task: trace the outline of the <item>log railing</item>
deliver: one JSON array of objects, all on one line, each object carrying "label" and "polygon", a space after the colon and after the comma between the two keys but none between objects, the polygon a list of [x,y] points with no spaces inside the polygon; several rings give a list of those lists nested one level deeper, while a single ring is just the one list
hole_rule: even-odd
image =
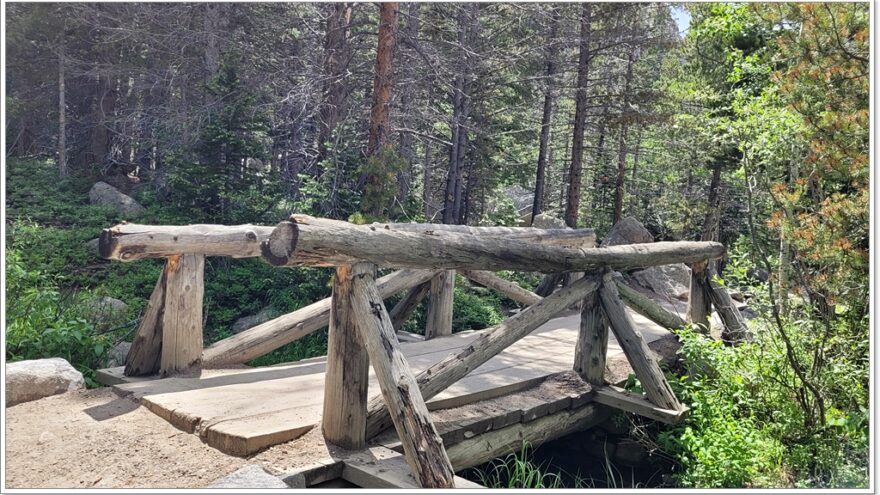
[{"label": "log railing", "polygon": [[[453,470],[424,403],[568,307],[581,303],[581,325],[572,368],[605,395],[603,401],[653,417],[680,419],[686,410],[673,393],[650,349],[625,309],[624,302],[665,327],[683,326],[684,320],[626,286],[615,271],[674,263],[702,263],[723,255],[723,245],[713,242],[665,242],[595,248],[595,235],[591,230],[478,227],[420,224],[388,224],[354,225],[346,222],[296,215],[274,227],[197,225],[171,227],[124,224],[103,231],[98,249],[105,258],[126,261],[163,256],[167,262],[154,290],[126,362],[126,375],[170,374],[201,366],[217,366],[245,362],[328,325],[328,350],[322,430],[327,440],[349,449],[362,448],[370,437],[393,425],[398,432],[406,458],[421,486],[452,488]],[[201,333],[204,256],[259,257],[274,266],[336,266],[332,296],[202,349]],[[472,281],[498,291],[525,306],[522,311],[478,336],[472,343],[416,375],[403,357],[395,331],[427,293],[442,294],[457,270]],[[624,396],[603,383],[609,329],[613,332],[646,392],[646,398]],[[574,274],[566,287],[542,297],[492,273],[503,270]],[[428,329],[437,334],[450,331],[449,310],[432,300]],[[720,312],[730,313],[729,296],[720,285],[705,281]],[[368,397],[367,374],[372,363],[382,394]],[[410,289],[390,314],[383,301],[392,294]],[[740,334],[748,330],[732,313],[723,315]],[[399,269],[377,280],[378,267]]]}]

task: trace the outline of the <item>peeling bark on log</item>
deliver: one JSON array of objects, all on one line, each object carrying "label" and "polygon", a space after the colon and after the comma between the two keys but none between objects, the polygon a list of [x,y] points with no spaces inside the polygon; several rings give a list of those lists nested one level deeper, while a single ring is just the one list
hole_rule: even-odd
[{"label": "peeling bark on log", "polygon": [[363,260],[385,267],[407,267],[427,269],[502,270],[537,271],[549,273],[573,271],[589,271],[606,266],[613,268],[633,268],[702,260],[720,257],[724,252],[723,244],[712,242],[663,242],[648,244],[615,246],[606,248],[574,249],[499,238],[488,238],[440,231],[429,234],[405,232],[354,225],[346,222],[294,215],[291,221],[280,223],[263,245],[263,257],[275,266],[334,266]]},{"label": "peeling bark on log", "polygon": [[415,378],[399,347],[396,335],[373,277],[374,265],[363,263],[352,267],[352,315],[357,322],[360,335],[369,355],[385,401],[391,412],[391,416],[404,450],[404,454],[420,486],[427,488],[454,488],[454,473],[439,434],[434,426]]},{"label": "peeling bark on log", "polygon": [[486,287],[496,290],[511,299],[527,306],[534,304],[543,299],[536,294],[521,287],[515,283],[501,278],[491,272],[485,271],[472,270],[462,272],[462,275],[475,282]]},{"label": "peeling bark on log", "polygon": [[[305,336],[328,325],[330,316],[331,298],[326,298],[293,312],[261,324],[228,338],[215,343],[204,350],[202,363],[204,367],[210,366],[215,367],[231,364],[237,364],[249,361]],[[437,272],[417,270],[401,270],[381,278],[377,281],[381,295],[387,297],[408,288],[428,281]]]},{"label": "peeling bark on log", "polygon": [[[511,345],[587,294],[596,290],[599,284],[597,277],[586,277],[542,300],[485,332],[470,344],[456,353],[452,354],[418,374],[417,379],[422,395],[426,400],[432,398]],[[369,401],[367,424],[367,439],[371,438],[389,426],[387,410],[379,398],[374,397]]]},{"label": "peeling bark on log", "polygon": [[610,273],[599,290],[602,306],[605,316],[617,338],[618,342],[641,383],[649,399],[656,405],[665,409],[680,410],[682,406],[672,391],[660,367],[640,332],[636,329],[621,300],[615,284],[611,283]]},{"label": "peeling bark on log", "polygon": [[200,255],[187,254],[169,258],[167,266],[165,297],[162,328],[161,373],[167,375],[187,370],[200,362],[203,348],[203,337],[202,326],[204,283],[204,256]]},{"label": "peeling bark on log", "polygon": [[336,271],[334,282],[329,326],[323,409],[321,424],[324,437],[329,442],[350,450],[363,448],[365,444],[365,431],[369,359],[359,335],[351,305],[352,290],[351,279],[352,274],[350,266],[339,266]]},{"label": "peeling bark on log", "polygon": [[121,261],[133,261],[147,258],[166,257],[181,254],[199,254],[207,256],[228,256],[236,258],[256,257],[261,255],[260,243],[268,238],[275,227],[247,225],[230,226],[205,224],[181,226],[159,226],[132,224],[125,223],[103,230],[99,242],[99,253],[103,258]]},{"label": "peeling bark on log", "polygon": [[162,326],[165,301],[165,289],[169,260],[163,270],[157,282],[150,298],[126,359],[124,376],[142,376],[153,375],[159,371],[161,354],[163,333]]}]

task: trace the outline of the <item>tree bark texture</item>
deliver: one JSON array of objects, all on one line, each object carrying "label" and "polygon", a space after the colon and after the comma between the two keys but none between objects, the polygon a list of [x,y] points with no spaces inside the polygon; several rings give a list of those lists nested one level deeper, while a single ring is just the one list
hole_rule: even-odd
[{"label": "tree bark texture", "polygon": [[592,4],[582,2],[580,20],[580,37],[578,67],[577,86],[575,98],[575,119],[572,143],[572,153],[569,171],[569,184],[564,218],[568,226],[574,229],[577,225],[580,202],[584,147],[584,135],[586,123],[587,103],[589,79],[589,65],[591,58],[590,48],[592,32]]},{"label": "tree bark texture", "polygon": [[551,5],[550,29],[546,56],[545,85],[538,158],[532,213],[532,219],[543,211],[544,203],[546,169],[550,150],[550,137],[553,118],[553,113],[555,94],[556,60],[558,56],[558,45],[557,41],[560,16],[559,10]]}]

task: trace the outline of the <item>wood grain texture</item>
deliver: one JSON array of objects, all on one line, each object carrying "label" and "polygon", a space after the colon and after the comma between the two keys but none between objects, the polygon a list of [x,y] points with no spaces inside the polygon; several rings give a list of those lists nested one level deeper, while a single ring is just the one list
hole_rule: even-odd
[{"label": "wood grain texture", "polygon": [[131,261],[148,258],[173,256],[179,254],[199,254],[207,256],[228,256],[237,258],[261,256],[260,243],[268,237],[274,228],[269,226],[240,225],[232,226],[201,224],[181,226],[155,226],[123,223],[102,231],[99,241],[99,253],[103,258],[121,261]]},{"label": "wood grain texture", "polygon": [[599,385],[604,384],[604,376],[608,343],[608,325],[604,317],[601,307],[600,299],[597,291],[591,291],[583,300],[581,308],[581,314],[580,328],[576,345],[573,370],[589,383]]},{"label": "wood grain texture", "polygon": [[509,298],[526,306],[534,304],[541,300],[541,296],[521,287],[515,283],[501,278],[493,273],[488,271],[477,270],[463,271],[462,275],[479,284],[497,291],[503,294]]},{"label": "wood grain texture", "polygon": [[453,305],[454,301],[455,270],[445,270],[436,275],[431,281],[425,331],[425,338],[429,339],[452,334]]},{"label": "wood grain texture", "polygon": [[127,355],[124,372],[125,376],[142,376],[153,375],[159,371],[160,365],[163,332],[162,328],[165,299],[165,288],[169,261],[167,262],[156,284],[149,300],[143,317],[140,322],[134,339]]},{"label": "wood grain texture", "polygon": [[[462,350],[450,355],[418,374],[417,379],[422,396],[429,400],[517,341],[528,334],[574,302],[581,299],[598,287],[598,279],[592,276],[584,278],[529,307],[498,325],[487,330]],[[367,424],[367,439],[371,438],[389,426],[388,410],[378,397],[372,397],[369,402]]]},{"label": "wood grain texture", "polygon": [[676,424],[684,420],[689,412],[687,406],[677,410],[663,409],[653,404],[643,396],[629,392],[619,387],[608,385],[605,386],[596,388],[593,401],[605,405],[628,412],[636,414],[668,424]]},{"label": "wood grain texture", "polygon": [[160,370],[163,375],[173,374],[187,370],[200,362],[203,348],[203,338],[202,327],[204,284],[204,255],[185,254],[170,257],[167,264],[166,289],[162,328],[163,332]]},{"label": "wood grain texture", "polygon": [[509,270],[546,272],[588,271],[607,266],[613,268],[635,268],[682,262],[688,263],[723,256],[724,246],[715,242],[664,242],[596,248],[576,249],[510,239],[477,236],[444,231],[434,231],[430,233],[404,232],[351,224],[346,222],[294,215],[291,221],[281,222],[262,245],[263,258],[275,266],[332,266],[355,263],[361,260],[374,263],[381,267],[403,267],[427,269],[488,270],[494,271]]},{"label": "wood grain texture", "polygon": [[336,275],[334,279],[328,335],[328,343],[322,419],[322,431],[326,440],[349,450],[362,448],[365,444],[365,433],[369,363],[369,358],[361,341],[351,307],[351,266],[341,266],[336,268]]},{"label": "wood grain texture", "polygon": [[530,227],[477,227],[464,225],[448,224],[389,223],[374,223],[370,226],[375,228],[427,234],[435,232],[448,232],[473,235],[483,237],[494,237],[575,248],[583,248],[594,247],[596,243],[596,235],[593,229],[579,229],[559,228],[545,229]]},{"label": "wood grain texture", "polygon": [[374,279],[374,266],[362,263],[352,267],[352,313],[367,351],[393,422],[404,449],[404,454],[420,486],[426,488],[454,488],[454,472],[444,449],[442,440],[434,426],[414,375],[402,353],[393,327]]},{"label": "wood grain texture", "polygon": [[659,365],[655,359],[652,352],[639,331],[635,327],[620,298],[615,284],[611,282],[609,273],[599,291],[603,311],[608,322],[626,356],[648,397],[656,405],[665,409],[680,410],[682,406],[672,391]]},{"label": "wood grain texture", "polygon": [[[204,350],[202,364],[206,367],[219,367],[224,365],[244,363],[256,358],[303,337],[328,325],[332,298],[326,298],[300,309],[251,328],[228,338],[217,342]],[[382,297],[388,297],[403,290],[428,281],[437,272],[416,270],[401,270],[380,278],[377,282]]]}]

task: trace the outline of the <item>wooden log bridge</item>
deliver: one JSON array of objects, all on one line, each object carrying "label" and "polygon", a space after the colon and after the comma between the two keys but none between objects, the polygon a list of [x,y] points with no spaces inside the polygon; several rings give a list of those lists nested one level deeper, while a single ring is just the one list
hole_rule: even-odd
[{"label": "wooden log bridge", "polygon": [[[667,422],[681,421],[688,409],[676,398],[647,342],[624,305],[629,303],[641,314],[669,328],[681,327],[685,320],[630,289],[615,271],[675,263],[702,263],[722,256],[725,248],[716,242],[665,242],[595,248],[596,234],[590,229],[548,229],[389,223],[362,225],[295,214],[275,227],[198,225],[174,226],[119,225],[102,232],[98,249],[104,258],[126,261],[160,257],[167,261],[147,306],[125,365],[125,376],[177,373],[246,362],[329,325],[321,432],[327,442],[352,450],[370,449],[370,441],[393,425],[405,460],[418,487],[451,488],[458,484],[453,468],[468,465],[469,447],[457,445],[452,456],[443,443],[452,433],[439,431],[426,403],[572,305],[581,305],[580,326],[570,370],[581,391],[577,400],[568,396],[516,417],[525,422],[560,410],[558,418],[539,421],[542,439],[572,431],[598,417],[596,407],[613,407]],[[260,257],[278,267],[336,267],[332,296],[202,349],[202,322],[204,256]],[[397,330],[427,293],[451,292],[446,285],[457,270],[473,282],[498,291],[523,306],[523,310],[416,374],[402,350]],[[645,391],[644,397],[615,388],[604,381],[610,334],[614,337]],[[571,274],[571,284],[544,298],[492,273],[503,270]],[[444,310],[434,306],[426,336],[451,334],[451,298]],[[712,299],[730,314],[729,297],[721,284],[708,284],[710,290],[720,293]],[[410,290],[390,313],[385,306],[384,299],[403,290]],[[740,334],[746,331],[743,321],[725,313]],[[368,390],[371,364],[380,393]],[[573,407],[593,402],[590,409],[577,413]],[[378,278],[378,268],[399,270]],[[499,419],[502,430],[512,423]]]}]

